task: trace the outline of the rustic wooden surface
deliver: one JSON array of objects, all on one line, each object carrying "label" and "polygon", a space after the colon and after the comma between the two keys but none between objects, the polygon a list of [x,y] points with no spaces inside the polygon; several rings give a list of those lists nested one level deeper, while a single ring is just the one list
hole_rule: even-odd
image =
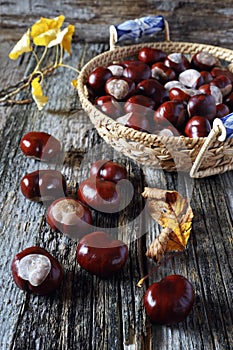
[{"label": "rustic wooden surface", "polygon": [[[206,349],[227,350],[233,348],[233,278],[232,274],[233,258],[232,250],[233,246],[232,221],[233,209],[233,172],[193,181],[186,177],[140,166],[117,153],[100,138],[82,109],[76,92],[69,83],[76,77],[75,72],[61,68],[46,80],[46,94],[50,96],[50,103],[39,113],[34,104],[23,106],[0,106],[0,158],[0,181],[1,187],[0,216],[0,268],[0,349],[35,350],[82,350],[86,349],[135,350],[194,350]],[[76,242],[61,234],[53,233],[49,228],[45,219],[46,208],[42,205],[27,201],[20,192],[20,180],[25,173],[46,166],[25,158],[19,148],[19,140],[29,130],[46,131],[56,136],[63,144],[65,157],[63,162],[56,165],[65,175],[73,189],[88,176],[90,163],[99,158],[109,157],[122,162],[127,168],[134,187],[135,201],[122,215],[109,215],[95,214],[95,223],[97,227],[103,226],[114,232],[129,244],[129,258],[124,270],[119,276],[106,280],[93,277],[81,269],[75,262]],[[23,77],[25,69],[30,70],[32,58],[28,55],[16,62],[10,61],[7,56],[20,31],[42,16],[53,16],[63,13],[78,26],[78,34],[82,40],[87,39],[87,43],[78,42],[73,45],[73,56],[66,61],[73,66],[80,67],[91,58],[108,48],[106,28],[114,20],[115,24],[126,16],[133,18],[140,16],[144,7],[146,13],[152,12],[165,14],[172,23],[172,37],[177,40],[198,41],[232,47],[231,17],[233,12],[231,1],[213,1],[207,4],[203,1],[144,1],[138,2],[130,1],[87,1],[50,3],[50,9],[44,1],[1,2],[1,31],[2,35],[0,55],[1,75],[1,89]],[[139,279],[155,268],[155,264],[144,257],[146,248],[158,233],[160,228],[148,218],[143,209],[144,203],[140,195],[145,185],[182,190],[190,195],[194,216],[193,229],[187,249],[181,254],[171,255],[158,270],[154,271],[141,289],[135,286]],[[182,274],[193,283],[196,295],[193,310],[186,320],[176,326],[152,326],[145,314],[142,299],[148,285],[166,275],[174,273]],[[62,285],[52,297],[39,297],[24,293],[15,286],[10,273],[10,263],[15,254],[31,245],[39,245],[45,248],[60,260],[64,268],[65,276]],[[23,93],[20,97],[28,96]]]}]

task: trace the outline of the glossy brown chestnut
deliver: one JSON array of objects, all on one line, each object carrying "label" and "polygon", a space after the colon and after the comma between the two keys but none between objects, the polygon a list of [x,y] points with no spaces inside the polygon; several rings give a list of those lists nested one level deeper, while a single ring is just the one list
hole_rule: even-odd
[{"label": "glossy brown chestnut", "polygon": [[66,181],[63,175],[59,171],[53,170],[37,170],[33,172],[26,174],[22,179],[20,184],[21,186],[21,191],[24,196],[29,200],[38,202],[43,201],[52,201],[59,197],[63,197],[66,191]]},{"label": "glossy brown chestnut", "polygon": [[194,54],[191,61],[191,64],[195,69],[209,71],[216,65],[217,65],[217,58],[212,55],[212,54],[205,52],[199,52],[195,54]]},{"label": "glossy brown chestnut", "polygon": [[213,78],[213,77],[211,73],[207,71],[200,71],[201,76],[203,80],[203,84],[209,84],[211,80],[212,82]]},{"label": "glossy brown chestnut", "polygon": [[120,194],[116,185],[113,181],[107,181],[101,178],[94,177],[90,177],[82,182],[81,183],[78,189],[78,198],[85,204],[98,211],[109,213],[117,212],[119,210],[120,200]]},{"label": "glossy brown chestnut", "polygon": [[233,84],[233,74],[229,69],[221,67],[215,67],[210,71],[212,72],[210,72],[213,77],[214,78],[220,75],[220,76],[224,75],[228,77],[231,81]]},{"label": "glossy brown chestnut", "polygon": [[216,114],[216,105],[214,97],[210,95],[201,93],[203,94],[201,94],[192,96],[189,100],[188,103],[187,109],[190,116],[190,117],[195,116],[203,116],[210,120],[211,121],[213,120]]},{"label": "glossy brown chestnut", "polygon": [[226,76],[224,75],[220,75],[216,77],[210,82],[211,87],[212,86],[217,86],[221,91],[223,96],[229,95],[232,90],[232,83],[230,79]]},{"label": "glossy brown chestnut", "polygon": [[216,105],[217,104],[222,103],[223,97],[221,90],[217,87],[218,86],[207,84],[203,84],[205,85],[200,86],[198,90],[202,93],[210,95],[214,97]]},{"label": "glossy brown chestnut", "polygon": [[92,216],[89,208],[78,200],[71,198],[59,198],[51,203],[47,211],[46,218],[48,223],[52,229],[57,230],[69,236],[69,237],[77,239],[83,236],[87,233],[91,231]]},{"label": "glossy brown chestnut", "polygon": [[156,62],[163,61],[166,57],[166,53],[159,49],[156,49],[148,47],[143,47],[145,48],[140,49],[138,53],[138,59],[143,62],[150,65]]},{"label": "glossy brown chestnut", "polygon": [[192,284],[184,277],[180,275],[172,275],[164,277],[160,282],[153,283],[147,290],[144,296],[144,304],[146,312],[150,319],[152,323],[158,324],[169,325],[175,324],[184,320],[188,315],[191,311],[194,303],[194,290]]},{"label": "glossy brown chestnut", "polygon": [[155,101],[151,98],[147,96],[141,95],[134,95],[127,100],[124,106],[124,109],[126,113],[134,112],[138,113],[142,112],[142,113],[146,111],[147,107],[149,109],[154,109],[156,104],[155,105]]},{"label": "glossy brown chestnut", "polygon": [[227,105],[222,103],[220,103],[216,105],[216,118],[220,118],[220,119],[229,114],[230,112],[230,111]]},{"label": "glossy brown chestnut", "polygon": [[174,100],[182,102],[185,101],[187,102],[189,100],[190,96],[188,90],[183,88],[178,88],[174,87],[169,90],[169,96],[170,100]]},{"label": "glossy brown chestnut", "polygon": [[[118,122],[126,126],[134,129],[140,131],[144,132],[151,133],[154,128],[153,113],[154,112],[149,109],[149,112],[147,111],[144,110],[143,113],[131,112],[117,119]],[[151,114],[149,113],[150,111],[151,111]]]},{"label": "glossy brown chestnut", "polygon": [[231,113],[232,111],[233,113],[233,93],[232,91],[229,95],[225,96],[224,101],[223,100],[224,104],[225,104],[227,105]]},{"label": "glossy brown chestnut", "polygon": [[193,117],[189,119],[185,126],[184,134],[187,136],[191,138],[204,137],[208,136],[209,133],[211,129],[211,126],[209,121],[206,117],[198,116],[193,116]]},{"label": "glossy brown chestnut", "polygon": [[45,132],[41,132],[33,131],[29,132],[24,135],[20,142],[20,147],[22,151],[26,156],[34,158],[38,160],[45,161],[49,161],[53,159],[60,151],[61,149],[61,144],[56,138]]},{"label": "glossy brown chestnut", "polygon": [[133,80],[123,77],[112,77],[106,82],[105,89],[106,93],[112,96],[117,100],[122,100],[126,99],[134,93],[135,89],[135,84]]},{"label": "glossy brown chestnut", "polygon": [[167,67],[172,69],[178,74],[179,74],[187,69],[191,68],[190,67],[190,63],[186,57],[183,53],[172,53],[168,55],[164,61],[164,63]]},{"label": "glossy brown chestnut", "polygon": [[156,110],[154,114],[154,118],[155,124],[163,125],[163,122],[167,123],[167,121],[168,121],[179,130],[182,129],[186,121],[187,116],[187,112],[185,104],[179,101],[169,101],[165,102]]},{"label": "glossy brown chestnut", "polygon": [[168,100],[168,90],[164,88],[162,84],[161,84],[155,79],[148,79],[142,81],[138,84],[136,89],[138,94],[141,94],[145,96],[149,97],[153,99],[155,103],[155,108],[159,107],[159,105],[167,100]]},{"label": "glossy brown chestnut", "polygon": [[13,260],[11,266],[12,275],[15,282],[18,287],[23,290],[32,292],[33,294],[40,295],[45,295],[50,294],[56,290],[61,283],[63,276],[63,271],[61,266],[57,259],[52,256],[49,252],[42,248],[35,246],[27,248],[16,255]]},{"label": "glossy brown chestnut", "polygon": [[132,80],[136,83],[137,83],[143,80],[148,79],[151,77],[151,72],[150,67],[146,64],[140,61],[133,61],[133,62],[126,67],[125,67],[123,72],[123,76]]},{"label": "glossy brown chestnut", "polygon": [[159,81],[162,84],[164,84],[175,79],[176,79],[176,74],[174,70],[170,68],[169,68],[162,62],[158,62],[154,64],[153,64],[151,68],[151,73],[152,77]]},{"label": "glossy brown chestnut", "polygon": [[98,93],[105,89],[104,88],[106,81],[112,77],[113,75],[111,71],[108,68],[100,66],[101,67],[98,67],[91,72],[88,77],[88,84],[94,91]]},{"label": "glossy brown chestnut", "polygon": [[115,98],[109,95],[105,95],[96,99],[95,104],[99,107],[101,111],[114,119],[115,119],[121,116],[122,114],[122,108],[120,104],[120,103],[117,102]]},{"label": "glossy brown chestnut", "polygon": [[125,167],[121,164],[114,162],[110,160],[102,159],[104,160],[99,160],[95,162],[91,165],[90,172],[90,176],[93,177],[99,177],[105,180],[116,182],[127,178],[127,171]]},{"label": "glossy brown chestnut", "polygon": [[93,232],[83,237],[80,241],[77,247],[76,257],[78,262],[81,267],[90,273],[98,276],[103,278],[107,278],[117,273],[122,270],[127,260],[128,256],[128,248],[126,244],[119,240],[115,239],[105,232],[97,231],[98,232]]}]

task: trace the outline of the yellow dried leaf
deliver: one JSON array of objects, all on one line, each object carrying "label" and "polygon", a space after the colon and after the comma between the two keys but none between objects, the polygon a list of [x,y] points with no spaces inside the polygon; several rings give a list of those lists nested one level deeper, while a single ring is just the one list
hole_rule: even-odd
[{"label": "yellow dried leaf", "polygon": [[64,37],[68,31],[68,27],[64,29],[63,30],[56,33],[56,38],[54,40],[50,41],[49,45],[48,43],[48,48],[61,44]]},{"label": "yellow dried leaf", "polygon": [[71,85],[76,89],[78,88],[78,79],[75,79],[71,81]]},{"label": "yellow dried leaf", "polygon": [[19,56],[24,53],[32,51],[32,47],[30,43],[30,29],[27,30],[27,31],[16,44],[9,54],[9,58],[14,60],[18,59]]},{"label": "yellow dried leaf", "polygon": [[57,36],[57,30],[53,29],[49,29],[48,31],[44,32],[37,36],[33,39],[35,45],[40,46],[48,46],[50,42],[54,40]]},{"label": "yellow dried leaf", "polygon": [[70,54],[71,54],[71,47],[72,37],[75,30],[75,27],[73,25],[69,25],[67,29],[69,30],[67,32],[64,36],[62,41],[62,45],[65,50]]},{"label": "yellow dried leaf", "polygon": [[[158,236],[155,241],[155,244],[152,244],[147,255],[152,258],[156,258],[158,246],[160,247],[160,257],[161,255],[161,247],[164,252],[175,250],[183,250],[187,244],[191,232],[193,213],[187,199],[176,191],[161,190],[161,189],[147,187],[142,194],[143,197],[148,199],[147,203],[149,212],[153,219],[157,221],[167,232],[168,238],[161,241]],[[163,232],[163,238],[164,236],[164,230]]]},{"label": "yellow dried leaf", "polygon": [[46,105],[48,101],[48,97],[43,94],[43,91],[41,85],[39,81],[40,77],[37,77],[33,79],[31,83],[32,91],[32,96],[37,105],[38,109],[41,110],[42,110],[45,105]]},{"label": "yellow dried leaf", "polygon": [[64,21],[65,17],[66,16],[61,15],[59,16],[51,19],[42,17],[42,18],[33,25],[31,29],[31,36],[33,39],[42,34],[46,32],[51,29],[53,29],[57,32],[61,27]]}]

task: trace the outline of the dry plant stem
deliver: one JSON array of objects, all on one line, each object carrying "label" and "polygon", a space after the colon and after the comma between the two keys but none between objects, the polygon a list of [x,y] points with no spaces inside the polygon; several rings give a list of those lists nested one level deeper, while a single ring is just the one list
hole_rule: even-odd
[{"label": "dry plant stem", "polygon": [[172,230],[169,228],[164,228],[161,232],[159,236],[152,242],[147,250],[146,255],[148,258],[152,259],[156,262],[159,263],[163,257],[165,253],[166,248],[169,238],[171,232],[172,234]]},{"label": "dry plant stem", "polygon": [[9,99],[5,101],[4,104],[5,105],[11,104],[11,105],[15,104],[20,105],[29,104],[33,101],[31,99],[17,100],[13,100]]}]

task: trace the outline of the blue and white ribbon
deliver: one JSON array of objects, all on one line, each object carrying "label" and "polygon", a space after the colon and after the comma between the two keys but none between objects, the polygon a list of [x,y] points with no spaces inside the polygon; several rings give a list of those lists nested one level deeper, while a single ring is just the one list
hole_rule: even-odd
[{"label": "blue and white ribbon", "polygon": [[165,25],[163,16],[158,15],[160,16],[156,16],[142,17],[138,19],[132,20],[128,20],[118,25],[111,25],[110,28],[110,35],[112,34],[114,37],[114,41],[117,42],[129,40],[136,40],[142,37],[143,36],[148,36],[160,31],[164,29]]},{"label": "blue and white ribbon", "polygon": [[221,117],[221,121],[226,130],[226,139],[231,138],[233,138],[233,113],[231,113],[227,115],[222,118]]}]

